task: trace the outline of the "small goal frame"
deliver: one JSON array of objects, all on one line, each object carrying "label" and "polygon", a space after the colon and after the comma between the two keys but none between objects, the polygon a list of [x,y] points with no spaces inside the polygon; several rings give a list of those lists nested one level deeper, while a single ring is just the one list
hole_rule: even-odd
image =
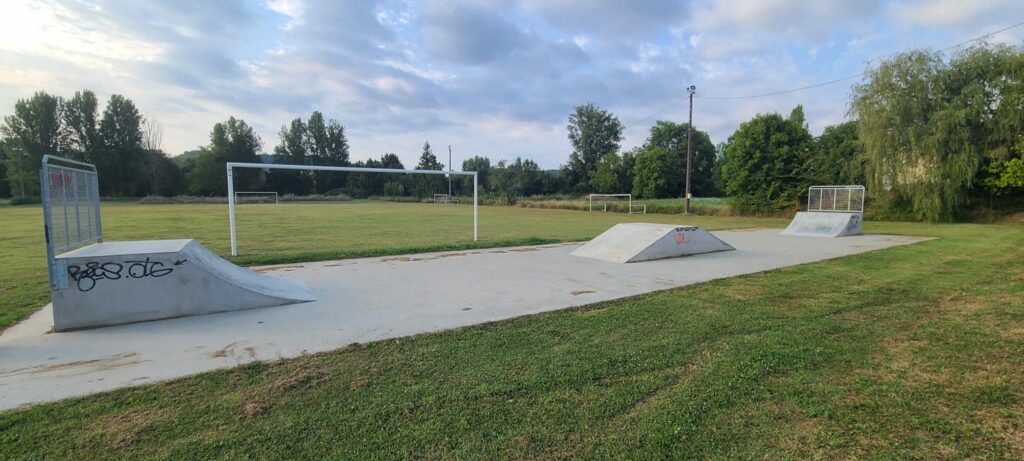
[{"label": "small goal frame", "polygon": [[254,195],[258,194],[265,195],[273,195],[274,200],[274,204],[279,204],[279,194],[274,191],[239,191],[235,193],[236,203],[239,195]]},{"label": "small goal frame", "polygon": [[377,168],[352,167],[313,165],[273,164],[234,162],[227,162],[226,164],[231,252],[232,256],[238,256],[237,245],[235,208],[235,196],[233,174],[234,168],[243,168],[265,170],[277,169],[282,170],[353,172],[395,174],[460,175],[473,177],[473,240],[478,242],[478,175],[476,171],[417,170]]},{"label": "small goal frame", "polygon": [[[621,194],[588,194],[589,209],[590,213],[594,211],[594,197],[626,197],[628,201],[628,214],[633,214],[634,206],[632,202],[632,194],[626,193]],[[641,207],[641,213],[646,215],[646,204],[636,205],[636,207]],[[603,203],[602,209],[599,211],[606,212],[607,210],[607,203]]]}]

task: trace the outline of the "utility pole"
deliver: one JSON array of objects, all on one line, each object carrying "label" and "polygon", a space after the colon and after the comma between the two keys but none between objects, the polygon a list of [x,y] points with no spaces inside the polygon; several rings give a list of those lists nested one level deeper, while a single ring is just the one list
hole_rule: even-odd
[{"label": "utility pole", "polygon": [[[452,179],[450,174],[446,176],[448,176],[448,201],[450,202],[452,198],[451,196],[452,192]],[[452,168],[452,152],[451,145],[448,146],[449,154],[449,172],[453,171]]]},{"label": "utility pole", "polygon": [[691,178],[692,139],[693,107],[693,96],[696,89],[695,85],[691,85],[687,89],[689,93],[689,117],[687,141],[686,177],[685,182],[685,197],[684,214],[690,214],[690,204],[691,194],[690,190]]}]

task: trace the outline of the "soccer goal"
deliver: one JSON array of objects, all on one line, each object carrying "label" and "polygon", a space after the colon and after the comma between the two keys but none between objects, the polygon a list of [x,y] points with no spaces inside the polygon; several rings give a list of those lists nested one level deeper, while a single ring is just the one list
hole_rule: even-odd
[{"label": "soccer goal", "polygon": [[626,203],[626,210],[628,214],[646,214],[646,204],[635,204],[633,203],[631,194],[588,194],[589,212],[599,211],[607,212],[610,204],[618,204],[624,202]]},{"label": "soccer goal", "polygon": [[447,194],[433,194],[433,203],[438,204],[451,204],[456,205],[460,204],[460,199],[455,196],[450,196]]},{"label": "soccer goal", "polygon": [[251,192],[235,192],[235,201],[237,204],[252,203],[268,203],[279,204],[279,196],[277,192],[271,191],[255,191]]},{"label": "soccer goal", "polygon": [[230,162],[226,164],[231,252],[232,256],[238,256],[238,245],[236,229],[236,194],[234,190],[233,169],[284,170],[349,172],[395,174],[460,175],[473,177],[473,240],[478,241],[478,176],[476,171],[413,170],[377,168],[305,165],[275,164]]}]

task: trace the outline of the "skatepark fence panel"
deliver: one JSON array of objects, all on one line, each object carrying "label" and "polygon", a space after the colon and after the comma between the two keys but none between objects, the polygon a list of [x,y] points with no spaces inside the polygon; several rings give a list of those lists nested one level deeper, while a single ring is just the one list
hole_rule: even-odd
[{"label": "skatepark fence panel", "polygon": [[834,212],[857,213],[863,212],[863,208],[865,195],[865,190],[864,186],[856,185],[829,185],[825,186],[810,186],[808,196],[808,204],[807,211],[812,212]]},{"label": "skatepark fence panel", "polygon": [[355,172],[394,174],[421,174],[444,175],[460,175],[473,177],[473,240],[478,241],[478,176],[476,171],[415,170],[330,166],[304,165],[274,164],[227,162],[226,167],[228,195],[231,256],[238,256],[237,244],[235,208],[236,204],[234,189],[233,168],[248,168],[266,170],[272,169],[318,171]]},{"label": "skatepark fence panel", "polygon": [[66,268],[60,267],[55,257],[60,254],[89,244],[102,242],[103,238],[101,222],[97,169],[91,164],[49,155],[43,156],[40,172],[41,199],[44,218],[44,235],[46,246],[49,280],[52,288],[64,288],[68,284]]}]

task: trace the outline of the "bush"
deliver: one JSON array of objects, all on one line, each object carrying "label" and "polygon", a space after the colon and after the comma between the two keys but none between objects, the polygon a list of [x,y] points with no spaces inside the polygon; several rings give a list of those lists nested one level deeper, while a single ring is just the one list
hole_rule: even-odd
[{"label": "bush", "polygon": [[41,203],[41,199],[38,197],[14,197],[9,201],[9,205],[13,206],[26,205],[32,205]]}]

